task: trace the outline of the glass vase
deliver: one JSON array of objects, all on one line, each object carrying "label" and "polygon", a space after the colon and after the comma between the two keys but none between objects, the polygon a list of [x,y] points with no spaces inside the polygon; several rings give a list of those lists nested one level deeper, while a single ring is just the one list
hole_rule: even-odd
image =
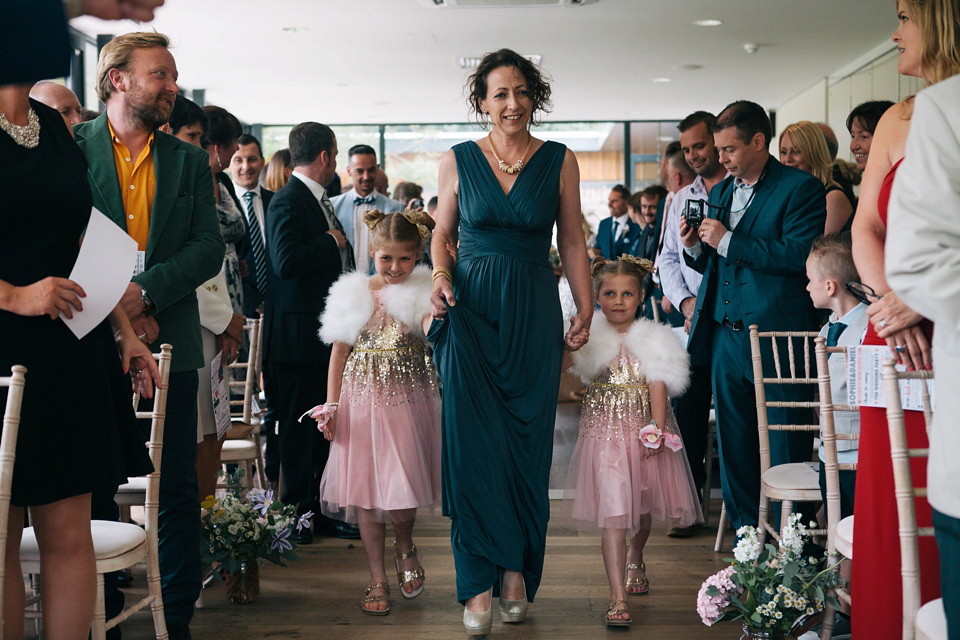
[{"label": "glass vase", "polygon": [[784,640],[786,637],[783,631],[775,630],[764,630],[744,625],[741,640]]},{"label": "glass vase", "polygon": [[226,594],[229,601],[234,604],[249,604],[254,602],[260,594],[260,568],[257,559],[242,560],[239,570],[228,575],[226,579]]}]

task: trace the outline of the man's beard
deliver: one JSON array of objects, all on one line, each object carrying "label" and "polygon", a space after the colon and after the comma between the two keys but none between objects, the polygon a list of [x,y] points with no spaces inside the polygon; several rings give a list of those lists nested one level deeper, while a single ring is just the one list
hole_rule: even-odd
[{"label": "man's beard", "polygon": [[153,130],[166,123],[169,119],[172,110],[165,110],[161,104],[157,102],[130,105],[130,110],[133,116],[140,120],[147,129]]}]

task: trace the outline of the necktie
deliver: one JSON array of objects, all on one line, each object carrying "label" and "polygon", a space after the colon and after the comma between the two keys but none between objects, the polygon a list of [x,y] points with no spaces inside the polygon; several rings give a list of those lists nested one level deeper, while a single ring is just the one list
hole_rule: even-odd
[{"label": "necktie", "polygon": [[247,219],[256,272],[256,285],[261,296],[266,296],[267,282],[265,251],[261,229],[253,204],[254,191],[247,191],[243,196],[246,205]]},{"label": "necktie", "polygon": [[828,327],[828,331],[826,345],[829,347],[833,347],[837,346],[838,339],[848,325],[840,322],[831,322]]},{"label": "necktie", "polygon": [[362,204],[374,204],[375,198],[371,195],[366,197],[362,197],[358,196],[354,198],[354,206],[358,206]]},{"label": "necktie", "polygon": [[[331,202],[325,192],[321,200],[321,205],[324,210],[327,220],[333,229],[345,235],[345,230],[336,215]],[[351,270],[355,267],[352,245],[347,240],[345,249],[341,250],[341,256],[342,268],[344,272]]]},{"label": "necktie", "polygon": [[615,219],[612,223],[611,233],[612,239],[612,246],[613,246],[615,255],[612,257],[615,258],[619,256],[615,254],[618,254],[620,250],[620,244],[618,236],[618,232],[619,224]]}]

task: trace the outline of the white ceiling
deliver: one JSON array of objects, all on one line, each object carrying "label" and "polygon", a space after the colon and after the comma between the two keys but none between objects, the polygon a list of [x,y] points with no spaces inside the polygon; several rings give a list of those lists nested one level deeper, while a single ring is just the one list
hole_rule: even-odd
[{"label": "white ceiling", "polygon": [[[459,56],[476,56],[501,47],[542,56],[541,66],[552,76],[554,109],[548,121],[678,119],[699,108],[716,112],[729,102],[746,97],[772,110],[824,77],[853,68],[892,47],[888,39],[896,25],[894,0],[600,0],[595,4],[577,7],[489,8],[436,9],[419,0],[167,0],[149,27],[172,36],[182,87],[206,89],[206,103],[223,106],[248,123],[294,123],[309,119],[331,124],[464,122],[468,119],[462,89],[467,73],[455,63]],[[72,23],[88,34],[139,31],[134,23],[111,23],[83,16]],[[720,27],[697,27],[691,22],[711,17],[725,22]],[[753,55],[744,52],[745,42],[761,45]],[[703,66],[694,72],[673,68],[689,64]],[[655,78],[672,78],[670,83],[653,84]]]}]

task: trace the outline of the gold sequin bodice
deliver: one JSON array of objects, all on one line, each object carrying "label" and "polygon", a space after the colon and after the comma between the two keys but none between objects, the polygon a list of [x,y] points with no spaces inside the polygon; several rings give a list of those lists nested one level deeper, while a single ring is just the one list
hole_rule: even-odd
[{"label": "gold sequin bodice", "polygon": [[580,426],[580,436],[607,439],[619,439],[639,437],[639,430],[651,421],[650,397],[646,379],[642,373],[639,361],[632,357],[624,348],[618,355],[593,378],[587,387],[583,402]]},{"label": "gold sequin bodice", "polygon": [[437,395],[437,378],[433,362],[423,340],[414,335],[399,321],[387,314],[376,292],[374,314],[360,333],[346,362],[340,401],[348,400],[352,404],[375,405],[396,405]]}]

